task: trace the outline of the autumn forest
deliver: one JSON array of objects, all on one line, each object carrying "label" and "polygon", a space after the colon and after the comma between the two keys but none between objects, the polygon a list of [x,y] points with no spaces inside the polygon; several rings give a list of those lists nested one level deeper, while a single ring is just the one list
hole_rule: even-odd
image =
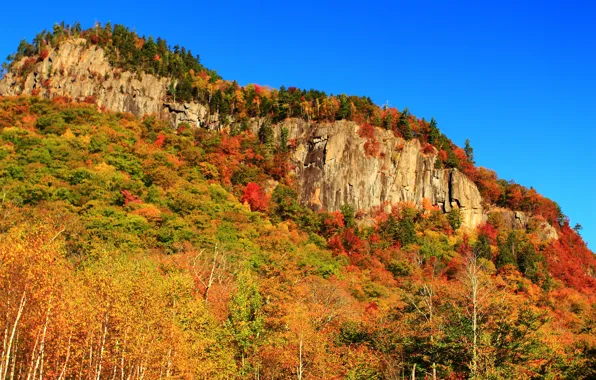
[{"label": "autumn forest", "polygon": [[[104,50],[113,68],[169,79],[168,101],[201,103],[223,128],[205,128],[184,123],[174,125],[156,115],[137,116],[100,107],[94,96],[83,99],[27,95],[0,97],[0,379],[220,379],[465,379],[588,379],[596,377],[596,259],[556,203],[531,188],[499,178],[494,171],[475,165],[472,145],[460,148],[439,130],[438,121],[418,118],[407,110],[375,105],[370,98],[288,87],[274,88],[226,80],[200,63],[199,57],[180,46],[170,47],[165,40],[141,36],[121,25],[98,25],[90,29],[61,24],[41,33],[30,43],[24,40],[3,67],[25,79],[60,43],[77,37]],[[404,141],[419,139],[423,154],[436,156],[435,167],[459,170],[476,185],[488,210],[515,210],[531,216],[526,229],[512,228],[499,212],[489,212],[485,222],[473,229],[463,227],[458,207],[448,212],[426,200],[420,207],[408,201],[364,211],[345,203],[340,211],[314,210],[301,203],[291,156],[297,145],[278,124],[293,117],[314,125],[346,120],[357,123],[365,156],[382,156],[377,138],[380,131],[389,131]],[[558,236],[547,240],[540,231],[546,222]]]}]

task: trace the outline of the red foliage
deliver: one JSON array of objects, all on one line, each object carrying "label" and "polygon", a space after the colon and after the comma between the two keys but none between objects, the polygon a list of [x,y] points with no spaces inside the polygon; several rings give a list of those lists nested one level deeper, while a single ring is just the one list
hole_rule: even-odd
[{"label": "red foliage", "polygon": [[366,313],[374,314],[374,313],[378,312],[379,308],[377,303],[375,302],[370,302],[365,309]]},{"label": "red foliage", "polygon": [[425,154],[431,154],[435,152],[435,149],[432,144],[425,143],[422,152]]},{"label": "red foliage", "polygon": [[223,135],[222,137],[220,150],[221,149],[225,154],[231,155],[235,155],[240,153],[240,138],[235,136]]},{"label": "red foliage", "polygon": [[523,195],[522,188],[519,184],[513,184],[508,187],[507,196],[507,201],[509,206],[514,210],[519,210],[520,208],[521,203]]},{"label": "red foliage", "polygon": [[379,144],[375,137],[375,128],[371,124],[363,123],[359,131],[359,136],[367,140],[364,145],[364,150],[367,156],[378,156],[379,150]]},{"label": "red foliage", "polygon": [[334,235],[340,230],[344,227],[344,223],[343,214],[340,212],[334,212],[328,213],[323,215],[322,220],[321,232],[325,237],[329,237]]},{"label": "red foliage", "polygon": [[22,71],[25,72],[31,69],[36,62],[37,61],[35,57],[30,57],[25,60],[22,66]]},{"label": "red foliage", "polygon": [[83,103],[93,104],[97,104],[97,100],[95,96],[88,96],[84,98]]},{"label": "red foliage", "polygon": [[45,60],[49,55],[49,50],[45,49],[43,50],[42,50],[40,54],[40,58],[41,60]]},{"label": "red foliage", "polygon": [[349,228],[344,231],[343,238],[343,242],[345,250],[349,253],[355,253],[360,252],[363,246],[363,242],[355,233],[353,228]]},{"label": "red foliage", "polygon": [[497,182],[497,176],[495,172],[491,170],[481,167],[477,168],[477,176],[476,183],[483,198],[487,200],[489,203],[496,204],[501,197],[503,190],[501,186]]},{"label": "red foliage", "polygon": [[498,231],[489,223],[485,223],[478,227],[478,233],[479,235],[483,235],[487,237],[491,245],[495,245],[497,241],[497,239]]},{"label": "red foliage", "polygon": [[333,235],[328,241],[328,247],[336,253],[341,254],[347,254],[351,255],[360,253],[362,249],[364,244],[362,240],[355,233],[353,228],[347,228],[340,233]]},{"label": "red foliage", "polygon": [[443,162],[445,162],[447,159],[448,155],[446,151],[444,150],[440,150],[438,154],[439,159]]},{"label": "red foliage", "polygon": [[154,61],[159,61],[161,60],[161,56],[160,58],[159,54],[156,53],[155,58],[154,56]]},{"label": "red foliage", "polygon": [[131,193],[130,191],[126,190],[122,190],[121,192],[124,197],[124,204],[126,205],[132,203],[142,203],[142,200],[137,196]]},{"label": "red foliage", "polygon": [[286,153],[277,153],[273,158],[273,160],[270,165],[267,166],[266,171],[272,178],[276,180],[280,180],[286,177],[286,176],[294,167],[289,161],[288,157]]},{"label": "red foliage", "polygon": [[569,286],[583,292],[588,293],[596,291],[596,280],[591,273],[596,267],[596,258],[592,252],[587,247],[581,237],[566,224],[561,229],[559,239],[555,240],[546,249],[545,256],[547,260],[549,271],[554,277],[560,280]]},{"label": "red foliage", "polygon": [[364,150],[367,156],[371,156],[375,157],[378,156],[379,152],[379,142],[375,139],[370,139],[372,140],[367,140],[364,145]]},{"label": "red foliage", "polygon": [[370,139],[374,139],[375,137],[375,128],[371,125],[367,123],[366,123],[361,126],[361,127],[359,131],[359,136],[363,138]]},{"label": "red foliage", "polygon": [[345,253],[345,248],[344,250],[342,239],[340,234],[336,234],[334,235],[328,239],[327,244],[328,248],[332,250],[334,253],[339,254]]},{"label": "red foliage", "polygon": [[159,133],[154,143],[154,147],[155,146],[160,148],[164,146],[165,141],[166,137],[163,133]]},{"label": "red foliage", "polygon": [[252,211],[267,211],[268,205],[268,198],[265,192],[261,186],[255,183],[252,182],[248,183],[243,192],[241,199],[242,202],[248,203]]}]

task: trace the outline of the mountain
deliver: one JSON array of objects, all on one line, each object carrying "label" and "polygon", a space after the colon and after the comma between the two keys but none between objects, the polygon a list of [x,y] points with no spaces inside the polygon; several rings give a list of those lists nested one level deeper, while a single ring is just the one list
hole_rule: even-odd
[{"label": "mountain", "polygon": [[53,31],[40,33],[32,44],[22,41],[0,81],[0,183],[3,192],[0,251],[0,275],[4,337],[0,375],[4,377],[209,377],[317,378],[474,377],[506,378],[557,377],[588,378],[595,375],[596,259],[564,217],[556,203],[523,186],[499,179],[493,171],[474,166],[472,147],[459,148],[438,130],[436,121],[420,120],[405,110],[378,107],[367,98],[281,87],[277,89],[226,81],[183,48],[141,36],[120,25],[89,28],[56,26]]}]

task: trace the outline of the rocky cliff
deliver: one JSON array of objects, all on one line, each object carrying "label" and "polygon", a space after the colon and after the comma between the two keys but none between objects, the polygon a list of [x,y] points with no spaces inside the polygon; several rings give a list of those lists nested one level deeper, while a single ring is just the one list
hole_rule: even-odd
[{"label": "rocky cliff", "polygon": [[113,68],[106,57],[103,49],[93,45],[88,45],[85,39],[73,39],[63,42],[58,48],[50,50],[48,57],[35,63],[33,67],[23,70],[26,65],[27,57],[17,62],[13,68],[0,82],[0,94],[5,96],[27,94],[33,94],[50,98],[58,96],[64,96],[80,101],[92,96],[99,106],[117,112],[130,112],[137,116],[156,114],[176,125],[184,121],[194,126],[211,127],[217,124],[217,117],[211,117],[203,105],[196,103],[178,103],[168,100],[167,91],[170,82],[169,78],[160,78],[147,74],[138,74]]},{"label": "rocky cliff", "polygon": [[[435,168],[436,155],[432,152],[424,153],[418,140],[406,141],[385,130],[377,129],[375,139],[379,145],[378,154],[367,154],[364,147],[367,140],[359,134],[360,127],[353,122],[339,121],[334,123],[311,125],[303,120],[289,119],[276,128],[286,128],[297,144],[292,157],[295,167],[300,201],[314,209],[338,210],[343,204],[349,204],[359,211],[406,201],[421,205],[425,198],[448,213],[452,208],[460,208],[463,226],[470,228],[476,227],[487,219],[487,213],[476,185],[458,170]],[[195,126],[215,129],[220,128],[217,115],[210,115],[206,107],[197,103],[178,103],[166,95],[170,80],[146,74],[138,74],[112,68],[101,48],[89,44],[83,39],[73,39],[63,43],[57,48],[51,50],[46,58],[31,62],[31,58],[21,59],[0,81],[0,95],[5,96],[27,94],[48,97],[65,96],[79,101],[92,97],[100,107],[119,112],[130,112],[138,116],[155,114],[175,125],[185,122]],[[513,228],[525,228],[528,222],[518,223],[518,218],[503,218]],[[556,231],[549,226],[548,237],[556,237]]]},{"label": "rocky cliff", "polygon": [[360,137],[358,125],[352,122],[341,121],[311,126],[303,120],[287,120],[283,126],[288,129],[290,136],[296,139],[297,145],[293,155],[300,197],[302,202],[315,209],[339,210],[342,205],[349,204],[358,210],[364,210],[379,206],[395,204],[399,202],[410,202],[421,206],[424,198],[437,205],[445,212],[449,212],[453,208],[460,208],[463,226],[474,227],[486,220],[486,213],[482,205],[482,199],[476,185],[459,171],[452,169],[435,169],[435,162],[437,158],[434,153],[424,154],[417,139],[406,141],[397,137],[390,131],[377,129],[375,138],[379,143],[379,152],[375,155],[366,154],[364,146],[368,139]]}]

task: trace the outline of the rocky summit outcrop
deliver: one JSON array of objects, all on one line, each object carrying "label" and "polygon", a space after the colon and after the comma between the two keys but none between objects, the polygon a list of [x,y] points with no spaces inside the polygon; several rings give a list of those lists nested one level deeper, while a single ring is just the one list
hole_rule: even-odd
[{"label": "rocky summit outcrop", "polygon": [[[149,74],[130,72],[114,68],[110,64],[103,49],[95,45],[89,45],[85,39],[71,39],[62,43],[56,48],[50,50],[47,57],[32,64],[25,58],[15,64],[12,69],[0,81],[0,95],[6,96],[26,94],[33,94],[49,98],[63,96],[80,101],[91,98],[101,107],[118,112],[129,112],[139,117],[151,114],[155,114],[175,125],[185,122],[195,126],[210,127],[217,124],[217,117],[208,115],[206,107],[195,102],[187,103],[177,103],[168,99],[167,94],[170,79],[157,77]],[[23,73],[24,65],[33,66],[28,69]]]},{"label": "rocky summit outcrop", "polygon": [[[458,207],[464,227],[473,228],[486,221],[488,214],[476,185],[462,173],[454,169],[435,168],[436,152],[424,152],[419,141],[415,139],[406,141],[385,130],[376,129],[374,138],[378,145],[378,153],[370,154],[364,149],[368,138],[360,136],[360,126],[353,122],[339,121],[333,123],[311,124],[299,119],[289,119],[276,127],[277,133],[285,127],[296,146],[292,158],[295,169],[300,200],[304,204],[314,209],[338,210],[347,203],[357,210],[369,210],[376,207],[388,207],[400,202],[412,202],[420,207],[425,199],[446,212]],[[130,112],[140,117],[154,114],[176,126],[184,122],[193,126],[214,129],[222,128],[217,115],[210,114],[205,106],[196,102],[186,103],[177,102],[166,94],[172,80],[143,73],[132,73],[111,66],[102,48],[89,44],[83,39],[70,39],[51,50],[45,59],[23,58],[0,80],[0,96],[28,94],[50,98],[62,96],[81,101],[91,98],[99,107],[118,112]],[[514,228],[526,228],[529,224],[527,216],[510,211],[515,218],[508,214],[503,218]],[[556,238],[556,231],[544,221],[544,239]],[[252,124],[256,132],[260,121],[255,119]]]}]

